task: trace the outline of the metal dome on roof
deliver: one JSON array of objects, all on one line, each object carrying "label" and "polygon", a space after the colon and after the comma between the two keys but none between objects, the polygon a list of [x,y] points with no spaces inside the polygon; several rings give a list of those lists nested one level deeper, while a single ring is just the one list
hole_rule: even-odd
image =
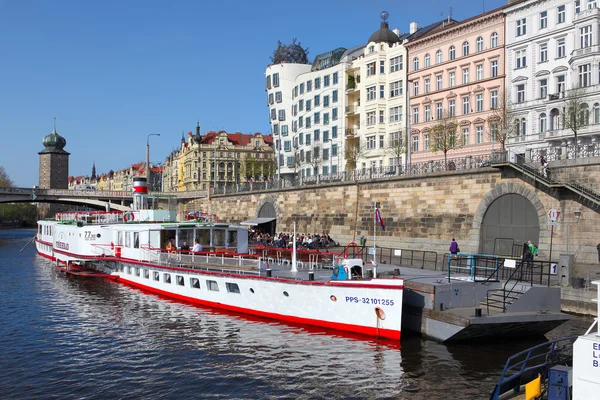
[{"label": "metal dome on roof", "polygon": [[63,149],[66,145],[66,139],[58,134],[56,131],[56,118],[54,118],[54,127],[53,131],[49,135],[45,136],[42,142],[45,148],[38,154],[47,153],[54,153],[69,154]]},{"label": "metal dome on roof", "polygon": [[380,15],[382,20],[381,24],[380,29],[371,35],[368,42],[374,42],[378,43],[381,42],[385,42],[391,44],[395,43],[400,42],[399,36],[390,29],[387,20],[389,16],[388,11],[383,11]]}]

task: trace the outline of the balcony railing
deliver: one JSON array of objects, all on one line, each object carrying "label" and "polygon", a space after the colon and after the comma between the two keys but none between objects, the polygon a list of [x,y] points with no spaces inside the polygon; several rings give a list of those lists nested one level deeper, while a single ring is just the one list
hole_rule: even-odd
[{"label": "balcony railing", "polygon": [[345,113],[348,114],[353,114],[357,112],[358,107],[355,105],[347,105],[345,108]]},{"label": "balcony railing", "polygon": [[600,52],[600,45],[592,45],[594,46],[590,46],[583,48],[574,50],[571,54],[571,57],[584,56],[582,55],[594,54]]},{"label": "balcony railing", "polygon": [[547,161],[554,161],[566,159],[584,158],[593,157],[600,157],[600,143],[589,143],[591,144],[569,145],[561,147],[551,147],[543,149],[531,149],[531,162],[539,162],[541,156],[544,156]]}]

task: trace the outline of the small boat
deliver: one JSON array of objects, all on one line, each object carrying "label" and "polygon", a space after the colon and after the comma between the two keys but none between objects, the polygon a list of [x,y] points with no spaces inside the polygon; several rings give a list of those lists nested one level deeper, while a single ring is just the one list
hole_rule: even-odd
[{"label": "small boat", "polygon": [[[188,302],[244,314],[395,340],[400,340],[404,281],[400,278],[387,276],[381,279],[371,270],[367,270],[360,255],[352,257],[348,250],[334,258],[328,266],[322,262],[304,263],[297,262],[294,251],[290,260],[265,259],[259,254],[254,254],[248,243],[248,228],[242,225],[220,222],[215,216],[188,214],[180,221],[176,221],[176,211],[151,208],[145,178],[134,178],[133,209],[127,212],[108,211],[59,213],[54,220],[39,220],[35,246],[39,254],[53,261],[62,271],[75,276],[102,276],[155,293]],[[187,248],[197,241],[204,250],[195,252]]]}]

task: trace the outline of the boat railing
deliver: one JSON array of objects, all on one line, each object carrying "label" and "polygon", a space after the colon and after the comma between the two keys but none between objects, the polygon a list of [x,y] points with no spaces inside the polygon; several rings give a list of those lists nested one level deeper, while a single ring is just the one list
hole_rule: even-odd
[{"label": "boat railing", "polygon": [[518,393],[522,385],[530,381],[540,375],[543,383],[547,380],[550,368],[560,364],[564,365],[569,363],[572,358],[572,348],[577,336],[569,337],[558,339],[535,346],[513,355],[507,359],[499,380],[496,384],[489,400],[497,400],[505,393],[512,390]]},{"label": "boat railing", "polygon": [[[56,220],[62,223],[68,224],[73,223],[79,223],[79,222],[92,225],[118,223],[123,221],[125,214],[120,211],[102,212],[104,211],[87,212],[65,212],[57,213],[55,217]],[[131,212],[133,218],[135,218],[134,212]]]},{"label": "boat railing", "polygon": [[[305,266],[311,269],[333,268],[334,260],[338,253],[317,249],[296,249],[296,260],[301,263],[300,266],[301,268]],[[249,249],[249,253],[252,255],[259,256],[267,263],[281,265],[291,263],[292,257],[293,249],[289,248],[282,248],[266,246],[254,246]]]}]

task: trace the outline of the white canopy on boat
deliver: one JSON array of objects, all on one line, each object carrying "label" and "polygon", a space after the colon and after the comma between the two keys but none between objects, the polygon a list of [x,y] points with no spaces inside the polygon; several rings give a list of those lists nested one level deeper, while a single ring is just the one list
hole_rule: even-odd
[{"label": "white canopy on boat", "polygon": [[255,218],[244,221],[240,223],[240,225],[255,226],[265,223],[271,222],[272,221],[276,219],[277,218],[268,217],[265,217],[261,218]]}]

